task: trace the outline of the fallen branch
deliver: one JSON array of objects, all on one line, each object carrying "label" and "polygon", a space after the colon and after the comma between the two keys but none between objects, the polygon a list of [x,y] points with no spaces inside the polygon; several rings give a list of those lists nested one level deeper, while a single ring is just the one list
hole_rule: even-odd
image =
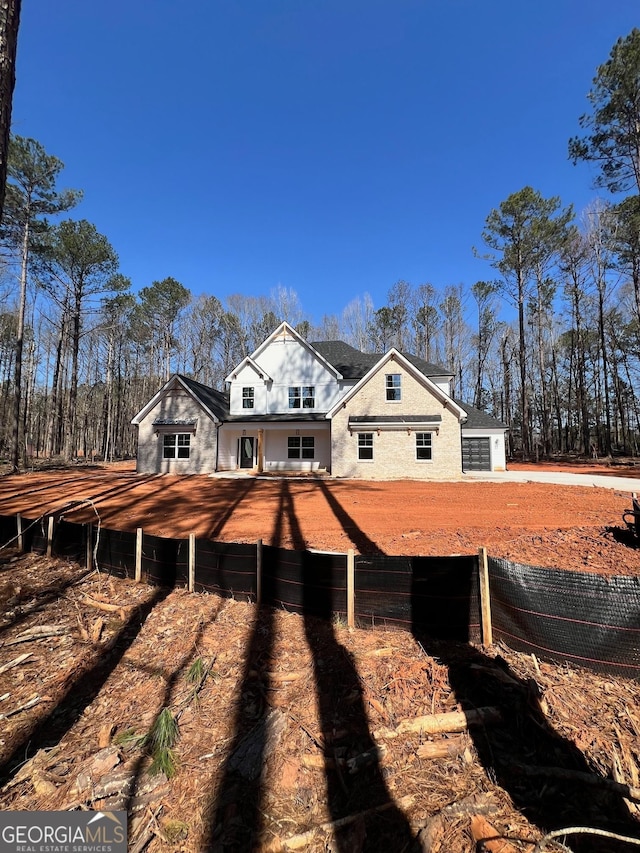
[{"label": "fallen branch", "polygon": [[86,604],[107,613],[122,613],[136,605],[118,605],[97,601],[84,594],[82,600]]},{"label": "fallen branch", "polygon": [[131,849],[130,853],[141,853],[150,842],[156,834],[154,826],[157,826],[157,818],[163,807],[161,804],[156,810],[151,812],[150,818],[146,826],[143,828]]},{"label": "fallen branch", "polygon": [[393,738],[405,733],[423,733],[430,734],[466,731],[472,725],[487,725],[501,722],[502,718],[500,710],[494,707],[486,707],[472,710],[443,713],[405,719],[393,730],[382,729],[374,732],[374,738]]},{"label": "fallen branch", "polygon": [[259,849],[259,853],[280,853],[284,851],[305,849],[312,842],[316,833],[321,832],[331,832],[363,819],[371,815],[396,807],[406,809],[412,806],[415,798],[411,795],[407,795],[396,802],[388,802],[381,805],[337,820],[324,823],[302,833],[284,839],[276,838]]},{"label": "fallen branch", "polygon": [[624,842],[640,847],[640,839],[630,837],[599,829],[584,827],[568,827],[568,828],[553,830],[543,837],[536,845],[531,853],[542,853],[546,848],[547,843],[555,838],[562,837],[568,835],[583,834],[594,835]]},{"label": "fallen branch", "polygon": [[532,766],[519,764],[511,764],[514,772],[530,777],[541,776],[547,778],[549,777],[603,788],[635,802],[640,802],[640,788],[634,787],[591,773],[555,767]]},{"label": "fallen branch", "polygon": [[0,667],[0,675],[7,671],[15,667],[20,665],[26,661],[30,658],[33,657],[33,653],[25,653],[20,655],[7,663],[1,666]]},{"label": "fallen branch", "polygon": [[5,642],[3,646],[11,646],[37,640],[59,636],[67,635],[70,631],[64,627],[58,627],[47,625],[35,626],[20,634],[13,639]]},{"label": "fallen branch", "polygon": [[7,719],[33,707],[41,702],[41,698],[37,693],[29,700],[24,704],[10,711],[5,714],[0,714],[0,719]]},{"label": "fallen branch", "polygon": [[427,742],[418,747],[416,753],[419,758],[427,759],[453,758],[462,754],[468,745],[468,739],[464,736],[463,736],[435,742]]}]

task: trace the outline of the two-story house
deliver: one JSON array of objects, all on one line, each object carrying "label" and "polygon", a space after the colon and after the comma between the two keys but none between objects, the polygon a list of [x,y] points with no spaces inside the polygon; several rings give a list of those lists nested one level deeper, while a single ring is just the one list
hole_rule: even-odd
[{"label": "two-story house", "polygon": [[505,425],[450,396],[451,375],[440,367],[393,349],[382,355],[365,354],[340,341],[308,343],[288,323],[283,323],[227,376],[228,393],[219,392],[181,375],[174,375],[131,421],[139,427],[137,471],[155,473],[206,473],[244,469],[258,473],[285,471],[328,471],[332,476],[380,479],[452,479],[460,476],[463,470],[505,470]]}]

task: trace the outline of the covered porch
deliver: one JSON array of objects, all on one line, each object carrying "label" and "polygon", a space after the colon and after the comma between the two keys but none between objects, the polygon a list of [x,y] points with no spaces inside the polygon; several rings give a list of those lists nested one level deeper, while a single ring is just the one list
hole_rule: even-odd
[{"label": "covered porch", "polygon": [[267,473],[284,471],[309,472],[325,470],[330,472],[331,462],[331,438],[330,423],[323,415],[298,416],[285,419],[280,415],[277,421],[262,417],[233,418],[221,425],[218,436],[218,450],[217,471],[243,471],[258,473]]}]

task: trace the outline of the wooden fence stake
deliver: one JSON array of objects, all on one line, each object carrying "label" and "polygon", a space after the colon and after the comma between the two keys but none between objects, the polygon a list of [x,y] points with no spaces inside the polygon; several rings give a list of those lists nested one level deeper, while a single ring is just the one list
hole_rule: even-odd
[{"label": "wooden fence stake", "polygon": [[91,570],[93,566],[93,545],[92,524],[88,522],[85,526],[86,536],[86,566],[87,570]]},{"label": "wooden fence stake", "polygon": [[481,622],[482,642],[485,647],[493,645],[490,593],[487,554],[486,547],[480,547],[478,556],[479,558],[479,582],[481,613]]},{"label": "wooden fence stake", "polygon": [[136,533],[136,542],[135,565],[135,582],[141,582],[142,576],[142,556],[143,534],[143,528],[137,528]]},{"label": "wooden fence stake", "polygon": [[262,595],[262,581],[263,543],[262,539],[258,539],[256,543],[256,600],[258,605],[261,605]]},{"label": "wooden fence stake", "polygon": [[349,628],[355,628],[355,554],[354,549],[348,549],[347,556],[347,623]]},{"label": "wooden fence stake", "polygon": [[193,592],[195,587],[195,574],[196,552],[196,543],[195,534],[191,533],[189,536],[188,569],[188,588],[190,592]]},{"label": "wooden fence stake", "polygon": [[21,513],[16,513],[17,535],[17,546],[19,551],[22,552],[24,551],[24,543],[22,522],[22,518]]},{"label": "wooden fence stake", "polygon": [[54,517],[49,515],[48,520],[47,545],[46,556],[51,558],[52,554],[53,531],[54,529]]}]

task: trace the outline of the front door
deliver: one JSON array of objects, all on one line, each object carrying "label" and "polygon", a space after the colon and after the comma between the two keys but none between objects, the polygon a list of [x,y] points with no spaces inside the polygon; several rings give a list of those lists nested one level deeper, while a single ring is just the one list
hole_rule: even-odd
[{"label": "front door", "polygon": [[239,452],[240,468],[252,468],[254,463],[254,437],[242,437],[239,441]]}]

